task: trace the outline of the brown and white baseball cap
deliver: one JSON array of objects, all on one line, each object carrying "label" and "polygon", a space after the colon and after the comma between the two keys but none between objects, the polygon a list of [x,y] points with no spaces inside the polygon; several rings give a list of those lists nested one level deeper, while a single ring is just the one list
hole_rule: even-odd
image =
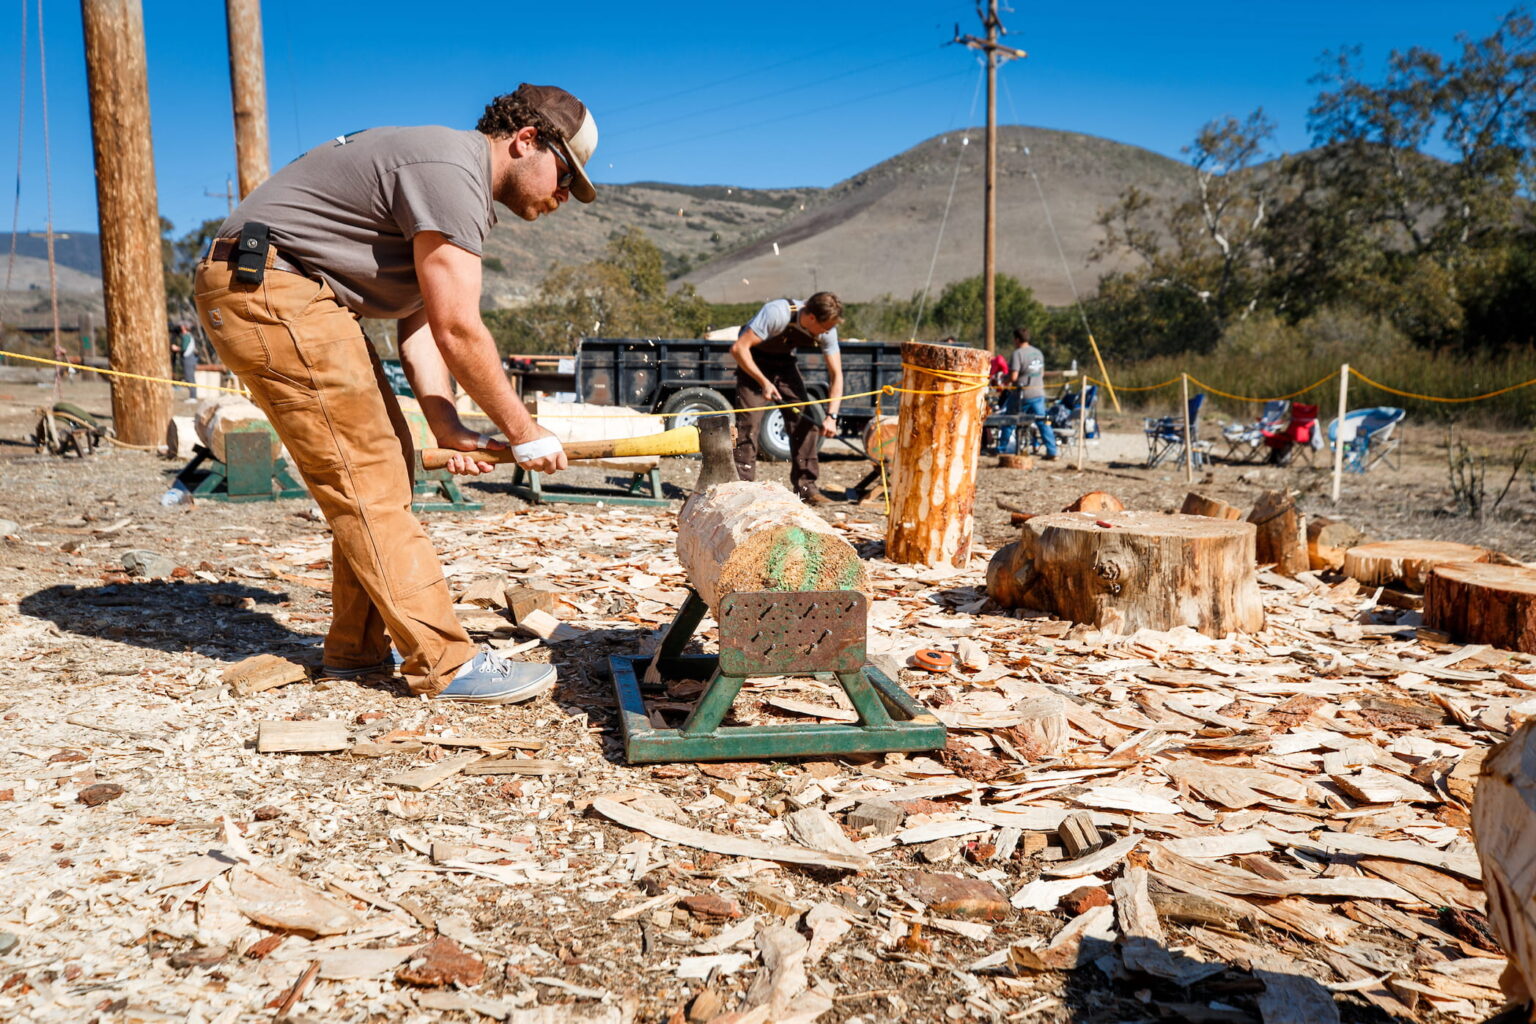
[{"label": "brown and white baseball cap", "polygon": [[564,136],[563,140],[547,140],[560,148],[562,156],[566,158],[573,175],[571,194],[582,203],[591,203],[596,197],[595,189],[583,168],[595,150],[598,140],[598,132],[590,111],[578,98],[558,87],[522,83],[514,94],[545,115]]}]

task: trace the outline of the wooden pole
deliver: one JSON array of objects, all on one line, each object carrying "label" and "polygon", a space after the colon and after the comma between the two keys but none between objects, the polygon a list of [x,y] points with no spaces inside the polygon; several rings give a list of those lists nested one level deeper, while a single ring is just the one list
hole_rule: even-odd
[{"label": "wooden pole", "polygon": [[1088,382],[1086,374],[1081,377],[1077,431],[1077,439],[1076,468],[1081,471],[1084,467],[1086,436],[1086,420],[1088,412],[1087,403]]},{"label": "wooden pole", "polygon": [[1181,372],[1182,408],[1184,439],[1184,454],[1186,483],[1192,483],[1194,478],[1193,469],[1193,446],[1195,441],[1191,431],[1191,421],[1189,413],[1189,378],[1187,372]]},{"label": "wooden pole", "polygon": [[269,176],[268,126],[264,77],[264,58],[260,0],[226,0],[228,45],[239,183],[239,197],[243,199]]},{"label": "wooden pole", "polygon": [[893,477],[890,484],[891,506],[886,538],[886,557],[894,562],[965,567],[969,560],[974,522],[972,512],[979,458],[988,356],[982,350],[909,342],[902,345],[903,376]]},{"label": "wooden pole", "polygon": [[984,345],[988,355],[995,351],[996,317],[996,157],[997,153],[996,88],[997,60],[995,49],[999,25],[997,0],[990,0],[986,22],[988,48],[985,52],[986,66],[987,116],[985,140],[986,151],[984,195]]},{"label": "wooden pole", "polygon": [[[166,379],[171,374],[157,198],[150,124],[142,10],[138,0],[83,0],[81,4],[94,149],[105,306],[112,369]],[[168,385],[124,378],[112,378],[112,408],[117,437],[130,444],[153,445],[163,442],[171,410],[171,390]]]},{"label": "wooden pole", "polygon": [[1347,394],[1350,371],[1348,363],[1343,363],[1340,373],[1340,384],[1334,444],[1334,464],[1331,497],[1335,504],[1340,500],[1343,459],[1343,448],[1344,422],[1347,410]]}]

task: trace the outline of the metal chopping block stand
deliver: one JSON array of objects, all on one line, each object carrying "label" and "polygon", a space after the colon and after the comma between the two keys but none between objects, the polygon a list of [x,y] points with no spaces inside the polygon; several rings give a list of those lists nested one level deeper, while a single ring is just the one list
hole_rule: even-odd
[{"label": "metal chopping block stand", "polygon": [[[661,680],[705,679],[709,681],[681,728],[656,728],[645,708],[642,683],[653,658],[615,655],[609,658],[619,706],[626,758],[629,762],[712,761],[928,750],[945,746],[946,728],[889,677],[867,662],[867,600],[860,591],[746,592],[730,594],[720,602],[720,655],[688,655],[682,653],[708,609],[692,589],[661,642],[655,661]],[[721,725],[744,684],[749,678],[832,674],[842,686],[858,716],[857,724],[796,724],[757,726]]]}]

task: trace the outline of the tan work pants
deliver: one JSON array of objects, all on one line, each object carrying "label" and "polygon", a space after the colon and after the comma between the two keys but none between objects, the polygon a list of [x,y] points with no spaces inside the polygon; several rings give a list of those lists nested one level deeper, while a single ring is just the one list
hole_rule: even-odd
[{"label": "tan work pants", "polygon": [[206,260],[196,269],[195,300],[205,329],[224,364],[241,379],[270,420],[331,527],[333,538],[333,621],[323,649],[325,665],[335,668],[363,667],[389,660],[391,639],[404,657],[402,671],[413,693],[433,695],[447,686],[457,668],[472,658],[476,649],[455,616],[437,555],[411,508],[413,447],[410,432],[372,346],[353,313],[340,303],[329,284],[268,267],[262,285],[235,282],[230,263]]}]

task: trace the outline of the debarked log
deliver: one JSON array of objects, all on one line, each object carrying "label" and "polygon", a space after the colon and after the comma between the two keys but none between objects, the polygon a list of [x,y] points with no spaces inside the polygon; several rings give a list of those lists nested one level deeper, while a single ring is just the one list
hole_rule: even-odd
[{"label": "debarked log", "polygon": [[1212,636],[1260,630],[1265,620],[1255,569],[1253,524],[1192,516],[1151,513],[1123,512],[1098,514],[1064,513],[1033,517],[1022,526],[1020,540],[999,550],[988,565],[987,594],[1006,607],[1029,607],[1048,611],[1062,618],[1116,632],[1129,633],[1141,628],[1164,630],[1183,625]]}]

